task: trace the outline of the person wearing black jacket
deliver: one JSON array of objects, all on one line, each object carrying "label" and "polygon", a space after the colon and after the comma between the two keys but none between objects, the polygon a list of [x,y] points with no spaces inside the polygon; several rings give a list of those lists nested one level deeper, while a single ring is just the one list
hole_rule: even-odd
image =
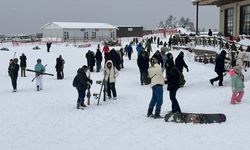
[{"label": "person wearing black jacket", "polygon": [[179,73],[177,68],[175,67],[172,54],[170,53],[167,54],[168,60],[166,64],[167,83],[168,84],[167,89],[169,92],[170,99],[172,103],[172,113],[181,112],[181,110],[178,102],[176,98],[177,91],[179,88]]},{"label": "person wearing black jacket", "polygon": [[175,65],[178,70],[179,68],[179,71],[183,72],[183,67],[185,67],[188,73],[189,70],[187,65],[184,60],[184,52],[183,54],[182,50],[176,58],[175,61]]},{"label": "person wearing black jacket", "polygon": [[101,68],[102,59],[103,59],[102,53],[100,49],[98,47],[95,55],[96,61],[96,72],[99,72]]},{"label": "person wearing black jacket", "polygon": [[13,92],[16,92],[17,90],[17,82],[19,67],[18,63],[18,59],[16,57],[13,61],[11,58],[8,70],[8,73],[11,78],[13,88]]},{"label": "person wearing black jacket", "polygon": [[87,65],[89,68],[91,73],[92,72],[94,71],[93,67],[95,66],[95,55],[93,51],[89,50],[86,54],[87,61]]},{"label": "person wearing black jacket", "polygon": [[27,59],[24,53],[22,53],[22,55],[20,57],[20,61],[21,73],[21,77],[26,77],[26,65],[27,67],[26,62]]},{"label": "person wearing black jacket", "polygon": [[74,79],[73,82],[73,86],[77,89],[78,93],[77,108],[78,109],[82,109],[87,106],[84,104],[84,100],[86,91],[89,87],[91,85],[88,85],[93,83],[93,81],[89,78],[87,77],[86,73],[88,70],[88,68],[85,64],[83,67],[78,69],[77,74]]},{"label": "person wearing black jacket", "polygon": [[162,69],[164,67],[163,64],[164,64],[163,61],[161,54],[159,50],[158,49],[152,57],[156,58],[159,65],[161,65]]},{"label": "person wearing black jacket", "polygon": [[57,79],[60,80],[58,79],[63,79],[64,77],[64,75],[63,70],[65,61],[64,60],[60,54],[59,56],[56,60],[56,66],[55,66],[57,74]]},{"label": "person wearing black jacket", "polygon": [[140,77],[141,85],[143,85],[145,80],[146,79],[144,78],[148,76],[149,62],[149,58],[146,51],[142,51],[139,55],[137,59],[137,64],[139,68],[140,72]]},{"label": "person wearing black jacket", "polygon": [[121,61],[121,58],[118,52],[113,48],[114,49],[111,49],[108,55],[108,60],[111,60],[114,66],[117,70],[120,70],[121,69],[120,65]]},{"label": "person wearing black jacket", "polygon": [[218,75],[218,76],[212,79],[210,79],[210,83],[213,85],[215,81],[218,81],[219,79],[219,86],[223,86],[223,72],[227,71],[225,70],[225,66],[226,52],[225,50],[222,50],[220,54],[216,57],[215,62],[215,71]]}]

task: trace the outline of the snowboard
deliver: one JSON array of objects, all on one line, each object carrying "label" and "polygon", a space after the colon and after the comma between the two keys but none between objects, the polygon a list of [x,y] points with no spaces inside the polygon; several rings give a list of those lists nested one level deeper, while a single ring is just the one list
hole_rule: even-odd
[{"label": "snowboard", "polygon": [[38,73],[45,75],[55,76],[53,75],[55,74],[45,73],[41,73],[34,70],[28,69],[26,69],[26,71]]},{"label": "snowboard", "polygon": [[226,121],[226,116],[224,114],[218,113],[211,114],[193,113],[175,113],[169,112],[171,113],[166,114],[164,118],[165,122],[185,123],[193,123],[200,124],[217,123],[221,123]]}]

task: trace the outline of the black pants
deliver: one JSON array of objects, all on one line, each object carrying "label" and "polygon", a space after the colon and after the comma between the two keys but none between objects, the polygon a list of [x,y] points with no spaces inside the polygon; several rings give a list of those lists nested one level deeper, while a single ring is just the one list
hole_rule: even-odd
[{"label": "black pants", "polygon": [[140,70],[140,78],[141,84],[142,86],[145,81],[146,76],[148,75],[148,71],[146,70]]},{"label": "black pants", "polygon": [[13,89],[16,89],[17,87],[17,77],[11,77],[11,78]]},{"label": "black pants", "polygon": [[58,81],[59,79],[63,79],[64,74],[63,76],[63,70],[56,70],[57,76]]},{"label": "black pants", "polygon": [[107,91],[108,97],[111,97],[111,92],[112,90],[113,97],[117,97],[116,89],[115,86],[115,82],[109,83],[108,81],[107,84]]},{"label": "black pants", "polygon": [[128,52],[128,57],[130,61],[131,59],[132,52]]},{"label": "black pants", "polygon": [[219,86],[222,86],[223,84],[223,72],[215,72],[219,75],[215,78],[211,79],[212,82],[220,80],[219,81]]},{"label": "black pants", "polygon": [[181,110],[178,102],[176,98],[176,96],[177,90],[170,90],[169,92],[171,103],[172,101],[172,113],[179,112],[181,112]]}]

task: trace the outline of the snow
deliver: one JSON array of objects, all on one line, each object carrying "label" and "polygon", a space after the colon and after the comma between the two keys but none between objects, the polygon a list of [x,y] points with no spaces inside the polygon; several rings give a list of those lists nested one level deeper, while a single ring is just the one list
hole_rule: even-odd
[{"label": "snow", "polygon": [[[45,45],[39,45],[42,50],[31,50],[35,46],[27,44],[19,47],[14,47],[9,44],[3,45],[11,50],[9,51],[0,51],[0,80],[1,84],[0,89],[0,150],[7,150],[105,150],[153,150],[151,149],[163,150],[233,150],[237,149],[248,150],[250,146],[249,140],[250,138],[250,120],[249,115],[250,111],[249,92],[250,88],[249,81],[250,77],[249,72],[244,72],[246,80],[245,94],[242,103],[235,105],[230,105],[231,90],[230,83],[230,79],[228,75],[224,78],[224,87],[218,87],[216,82],[214,86],[210,86],[209,79],[216,76],[213,65],[194,62],[192,54],[184,50],[185,60],[189,66],[189,72],[183,71],[187,82],[184,88],[179,89],[177,93],[177,98],[180,104],[182,111],[187,112],[218,113],[224,113],[227,117],[227,122],[219,124],[185,124],[167,123],[160,119],[147,118],[146,114],[149,102],[151,98],[151,90],[150,86],[141,86],[139,80],[139,73],[136,62],[137,52],[133,53],[131,62],[125,57],[125,68],[121,70],[116,84],[118,96],[118,100],[107,100],[107,102],[101,101],[99,106],[96,105],[97,101],[91,96],[91,105],[84,110],[76,110],[77,91],[72,86],[72,81],[78,68],[86,64],[85,53],[90,49],[95,51],[97,43],[88,48],[77,48],[71,45],[66,46],[66,44],[52,45],[51,53],[47,53]],[[7,74],[8,63],[14,52],[17,52],[16,56],[18,57],[24,52],[27,57],[27,68],[33,69],[37,58],[41,58],[43,64],[48,64],[46,69],[48,73],[55,73],[55,62],[57,57],[61,54],[65,60],[65,79],[56,81],[56,77],[44,76],[44,89],[39,92],[36,91],[35,84],[31,81],[35,74],[28,72],[26,78],[18,77],[18,91],[13,94],[10,79]],[[171,109],[171,105],[166,87],[164,87],[164,101],[161,114],[164,115]],[[90,74],[94,82],[91,90],[92,94],[100,91],[100,85],[95,84],[95,81],[102,79],[102,72]],[[180,51],[172,51],[175,58]],[[155,52],[157,49],[156,44],[152,44]],[[123,39],[123,45],[127,43]]]}]

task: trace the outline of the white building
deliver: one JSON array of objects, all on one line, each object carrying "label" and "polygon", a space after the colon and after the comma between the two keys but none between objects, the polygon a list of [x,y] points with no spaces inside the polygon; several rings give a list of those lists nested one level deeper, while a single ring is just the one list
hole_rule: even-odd
[{"label": "white building", "polygon": [[45,25],[41,27],[41,29],[43,34],[43,38],[48,39],[48,40],[53,39],[65,41],[105,41],[113,39],[117,38],[116,37],[116,33],[117,29],[116,27],[106,23],[90,23],[70,22],[53,22]]}]

